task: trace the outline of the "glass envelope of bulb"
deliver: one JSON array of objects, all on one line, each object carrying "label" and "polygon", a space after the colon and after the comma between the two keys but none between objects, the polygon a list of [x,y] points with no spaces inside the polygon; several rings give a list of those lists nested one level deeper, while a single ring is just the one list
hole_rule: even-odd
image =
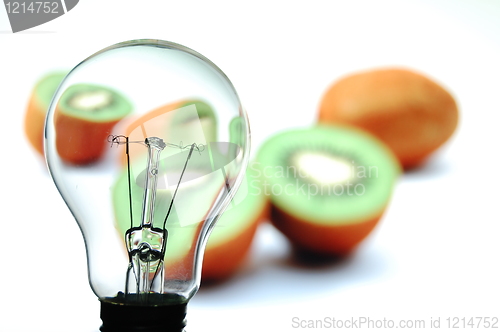
[{"label": "glass envelope of bulb", "polygon": [[114,302],[149,303],[187,302],[199,287],[201,267],[200,258],[208,236],[217,219],[228,205],[241,181],[248,160],[249,130],[247,118],[233,87],[224,74],[206,58],[191,50],[175,44],[153,40],[138,40],[115,45],[88,58],[73,69],[61,84],[54,98],[47,117],[45,151],[53,179],[78,223],[85,239],[91,288],[101,300]]}]

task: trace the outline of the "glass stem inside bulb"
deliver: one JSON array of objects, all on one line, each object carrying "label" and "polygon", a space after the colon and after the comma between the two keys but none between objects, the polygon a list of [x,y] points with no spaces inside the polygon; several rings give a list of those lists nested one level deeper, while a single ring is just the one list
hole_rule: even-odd
[{"label": "glass stem inside bulb", "polygon": [[163,293],[163,275],[164,273],[163,262],[164,251],[166,246],[167,234],[166,229],[154,228],[153,223],[155,208],[156,194],[158,182],[158,172],[160,157],[162,151],[166,145],[162,139],[155,137],[150,137],[145,140],[148,151],[147,168],[145,174],[145,185],[142,208],[141,226],[129,229],[126,235],[130,260],[127,275],[127,294],[132,293],[141,294],[146,298],[142,299],[139,295],[139,301],[143,302],[147,301],[147,294],[152,292],[157,293]]},{"label": "glass stem inside bulb", "polygon": [[[168,234],[166,227],[168,218],[172,209],[174,201],[188,163],[195,149],[201,151],[200,145],[193,144],[185,146],[166,143],[161,139],[156,137],[147,137],[143,143],[148,149],[147,167],[144,173],[144,190],[142,204],[141,225],[133,228],[134,223],[132,210],[130,211],[131,227],[125,234],[129,258],[125,293],[129,298],[131,302],[150,303],[150,293],[160,294],[164,292],[164,258]],[[154,227],[154,220],[160,161],[161,153],[166,146],[184,149],[190,148],[175,190],[172,195],[168,209],[163,222],[162,228]],[[127,156],[128,170],[129,190],[130,192],[130,162]],[[118,136],[112,138],[112,142],[119,144]],[[126,136],[127,151],[130,142]]]},{"label": "glass stem inside bulb", "polygon": [[158,179],[158,171],[160,155],[166,145],[163,140],[155,137],[145,139],[145,142],[148,147],[148,154],[147,169],[145,174],[146,178],[141,225],[143,227],[152,227],[153,223],[154,209],[156,194]]}]

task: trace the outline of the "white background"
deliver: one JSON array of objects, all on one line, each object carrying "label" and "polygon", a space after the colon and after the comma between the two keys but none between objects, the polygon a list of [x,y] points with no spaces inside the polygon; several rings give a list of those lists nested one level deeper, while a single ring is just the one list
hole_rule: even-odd
[{"label": "white background", "polygon": [[241,273],[225,283],[201,289],[191,302],[188,313],[188,331],[294,331],[293,318],[319,320],[329,317],[346,320],[354,318],[405,320],[423,319],[430,330],[430,319],[441,318],[441,329],[446,330],[446,317],[500,316],[499,256],[500,250],[499,170],[500,54],[500,1],[491,0],[419,1],[250,1],[243,4],[233,1],[82,0],[72,11],[53,21],[21,33],[12,35],[3,6],[0,10],[0,86],[2,199],[1,204],[0,331],[97,331],[100,324],[99,303],[88,285],[84,245],[78,228],[56,191],[41,160],[26,142],[22,129],[23,117],[32,86],[44,73],[57,68],[71,68],[92,53],[117,42],[139,38],[158,38],[183,44],[203,54],[219,66],[233,82],[251,118],[254,153],[266,137],[281,129],[307,126],[314,123],[319,101],[326,88],[339,77],[362,69],[384,66],[404,66],[421,71],[445,86],[455,97],[460,107],[460,124],[455,136],[422,169],[403,175],[396,188],[392,202],[379,227],[351,258],[340,263],[314,268],[301,267],[291,262],[288,242],[269,226],[260,229],[249,262]]}]

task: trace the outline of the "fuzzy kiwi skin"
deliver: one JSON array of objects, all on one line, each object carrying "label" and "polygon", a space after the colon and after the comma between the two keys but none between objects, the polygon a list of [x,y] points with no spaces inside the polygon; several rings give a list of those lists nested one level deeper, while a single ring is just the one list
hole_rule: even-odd
[{"label": "fuzzy kiwi skin", "polygon": [[212,246],[209,239],[203,262],[202,273],[202,280],[210,282],[225,280],[232,276],[239,268],[245,260],[247,256],[259,225],[263,222],[268,219],[269,215],[270,205],[267,201],[262,209],[245,228],[240,230],[233,238],[223,243]]},{"label": "fuzzy kiwi skin", "polygon": [[382,216],[385,208],[378,214],[363,221],[340,225],[322,225],[313,223],[303,219],[298,218],[284,211],[275,205],[271,205],[270,218],[271,222],[280,232],[284,234],[297,249],[311,253],[316,254],[341,257],[346,256],[352,252],[372,231],[378,223]]},{"label": "fuzzy kiwi skin", "polygon": [[111,131],[118,120],[109,122],[96,124],[97,123],[84,120],[77,121],[73,118],[57,113],[55,119],[57,134],[60,139],[56,139],[56,148],[61,159],[71,164],[80,165],[91,163],[97,161],[103,154],[106,148],[106,139],[111,133]]},{"label": "fuzzy kiwi skin", "polygon": [[[212,243],[209,238],[204,254],[201,275],[201,280],[206,283],[214,283],[223,281],[232,277],[240,268],[247,258],[257,230],[261,223],[269,219],[270,205],[268,201],[262,198],[266,202],[263,204],[259,204],[258,209],[253,216],[245,216],[253,219],[244,227],[239,229],[228,238],[216,244]],[[192,275],[192,262],[194,258],[196,245],[193,243],[188,253],[183,257],[165,267],[165,271],[167,278],[173,278],[182,279]],[[198,239],[203,224],[201,223],[197,228],[194,240]],[[221,218],[225,218],[223,213]],[[238,209],[237,205],[234,209]],[[217,228],[213,230],[216,232]]]},{"label": "fuzzy kiwi skin", "polygon": [[[209,238],[206,249],[204,253],[201,277],[202,281],[208,283],[214,283],[223,281],[228,279],[235,274],[244,262],[247,257],[257,230],[259,225],[264,221],[268,219],[270,206],[267,201],[261,211],[256,214],[248,225],[241,229],[228,240],[212,245]],[[193,243],[189,251],[186,255],[164,267],[167,278],[183,280],[189,278],[192,274],[192,263],[195,253],[195,244]],[[203,224],[199,224],[194,239],[198,238]]]},{"label": "fuzzy kiwi skin", "polygon": [[350,75],[338,81],[329,88],[321,100],[318,122],[328,124],[346,124],[355,126],[367,131],[380,139],[390,147],[398,158],[404,169],[409,169],[419,166],[424,163],[427,158],[450,138],[456,129],[459,117],[458,108],[453,96],[440,85],[428,78],[418,73],[403,68],[389,68],[362,72]]},{"label": "fuzzy kiwi skin", "polygon": [[44,107],[40,105],[37,96],[33,95],[30,98],[27,109],[24,123],[25,125],[25,132],[29,142],[38,153],[43,156],[44,154],[43,134],[46,111]]},{"label": "fuzzy kiwi skin", "polygon": [[[125,96],[106,87],[102,86],[85,84],[71,86],[65,91],[56,108],[54,118],[54,124],[56,132],[56,148],[61,159],[68,163],[76,165],[84,165],[98,161],[104,153],[108,144],[107,139],[115,125],[125,117],[132,111],[132,105]],[[110,92],[113,96],[115,104],[119,100],[120,108],[119,113],[108,120],[96,119],[86,116],[85,111],[75,112],[74,107],[69,105],[70,99],[74,96],[70,93],[81,93],[94,90],[97,91],[101,90]],[[103,108],[108,109],[109,105]]]},{"label": "fuzzy kiwi skin", "polygon": [[[216,226],[208,240],[203,261],[202,274],[202,280],[206,282],[216,282],[228,279],[238,271],[247,257],[257,230],[260,224],[269,218],[270,208],[270,204],[268,199],[257,191],[255,185],[248,187],[247,196],[229,211],[224,212],[219,221],[223,224],[228,224],[239,225],[230,232],[226,232],[224,238],[215,239],[214,236],[219,230]],[[249,181],[251,174],[247,171],[246,178],[242,181]],[[240,197],[237,192],[236,197]],[[263,190],[260,186],[259,190]]]},{"label": "fuzzy kiwi skin", "polygon": [[[267,201],[261,211],[254,216],[252,220],[246,227],[241,229],[229,239],[216,245],[212,245],[209,238],[206,249],[204,253],[201,276],[201,280],[206,283],[217,283],[231,278],[239,269],[247,257],[257,230],[259,225],[264,221],[268,219],[270,206]],[[183,280],[189,278],[192,274],[192,263],[195,253],[195,245],[194,242],[188,253],[183,257],[165,267],[166,278]],[[203,224],[199,224],[194,239],[198,239]]]},{"label": "fuzzy kiwi skin", "polygon": [[51,98],[56,91],[59,83],[63,80],[66,74],[65,72],[53,72],[41,78],[36,84],[31,93],[25,115],[24,122],[24,131],[29,142],[38,153],[42,156],[44,155],[44,131],[45,119]]}]

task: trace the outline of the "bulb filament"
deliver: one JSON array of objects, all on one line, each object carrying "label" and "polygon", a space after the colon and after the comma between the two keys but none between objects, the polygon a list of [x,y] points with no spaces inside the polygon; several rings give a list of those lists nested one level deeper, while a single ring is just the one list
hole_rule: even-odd
[{"label": "bulb filament", "polygon": [[[148,302],[148,293],[163,293],[164,271],[164,258],[168,236],[167,221],[172,209],[174,201],[188,163],[194,150],[200,153],[205,149],[203,145],[192,144],[184,147],[181,141],[179,145],[165,142],[159,137],[148,137],[143,142],[131,141],[125,136],[110,136],[108,140],[112,146],[126,144],[127,164],[129,188],[129,196],[131,227],[126,231],[125,240],[129,256],[125,294],[131,294],[136,293],[139,301],[144,303]],[[161,153],[165,147],[185,149],[190,148],[175,190],[170,201],[169,207],[164,219],[162,228],[153,227],[160,160]],[[139,143],[145,145],[148,149],[147,168],[145,174],[145,186],[142,204],[141,224],[137,227],[133,226],[132,202],[129,151],[128,147],[129,143]],[[130,290],[131,285],[135,290]]]}]

